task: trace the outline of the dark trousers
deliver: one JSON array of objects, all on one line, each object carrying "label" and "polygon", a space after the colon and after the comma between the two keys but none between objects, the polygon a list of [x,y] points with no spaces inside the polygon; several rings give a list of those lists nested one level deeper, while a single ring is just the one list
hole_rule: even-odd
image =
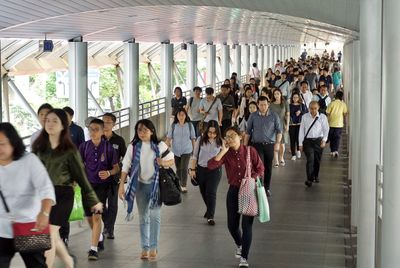
[{"label": "dark trousers", "polygon": [[[13,239],[1,238],[0,236],[0,268],[6,268],[10,267],[11,260],[15,254],[16,253],[13,242]],[[44,251],[40,251],[42,252],[26,253],[20,253],[21,256],[27,268],[47,268],[46,261],[44,254]]]},{"label": "dark trousers", "polygon": [[[250,216],[245,216],[238,213],[238,197],[239,187],[229,186],[226,203],[227,209],[227,214],[228,220],[227,218],[228,227],[229,231],[235,242],[236,246],[242,246],[242,257],[248,259],[248,256],[252,240],[252,228],[254,217]],[[241,226],[242,228],[242,233],[239,228],[241,216],[242,218]]]},{"label": "dark trousers", "polygon": [[198,125],[200,121],[191,121],[192,124],[194,128],[196,137],[199,137],[200,136],[200,132],[198,128]]},{"label": "dark trousers", "polygon": [[118,192],[119,184],[116,182],[112,182],[110,185],[108,192],[107,203],[107,207],[106,205],[102,215],[102,219],[104,223],[104,226],[107,231],[107,233],[113,235],[114,233],[114,228],[116,220],[118,209]]},{"label": "dark trousers", "polygon": [[231,127],[232,123],[232,120],[230,119],[224,119],[226,120],[222,120],[221,133],[221,135],[225,136],[224,135],[227,128]]},{"label": "dark trousers", "polygon": [[312,181],[314,180],[312,179],[318,178],[319,173],[320,165],[323,149],[320,145],[321,145],[322,138],[318,138],[316,139],[305,139],[303,143],[304,152],[306,156],[307,160],[306,169],[307,176],[307,180]]},{"label": "dark trousers", "polygon": [[197,166],[196,178],[199,184],[200,192],[207,209],[205,215],[207,219],[212,219],[214,218],[216,203],[217,191],[220,181],[222,173],[221,168],[216,169],[212,170],[199,166]]},{"label": "dark trousers", "polygon": [[269,190],[270,188],[272,172],[272,164],[274,156],[274,144],[270,144],[254,143],[253,145],[254,147],[257,151],[264,165],[265,170],[264,171],[264,186],[266,190]]},{"label": "dark trousers", "polygon": [[297,151],[299,150],[299,144],[298,140],[299,134],[300,125],[293,125],[289,126],[289,128],[290,144],[291,152],[292,156],[295,156]]},{"label": "dark trousers", "polygon": [[186,187],[187,185],[187,183],[188,171],[187,171],[191,154],[183,154],[179,157],[177,156],[173,157],[175,158],[175,163],[177,171],[176,173],[179,179],[180,179],[180,183],[182,187]]},{"label": "dark trousers", "polygon": [[339,149],[340,142],[342,130],[342,128],[330,128],[329,133],[328,140],[329,140],[331,152],[337,152]]},{"label": "dark trousers", "polygon": [[69,239],[70,229],[70,224],[71,223],[67,222],[61,226],[59,230],[59,233],[62,240]]}]

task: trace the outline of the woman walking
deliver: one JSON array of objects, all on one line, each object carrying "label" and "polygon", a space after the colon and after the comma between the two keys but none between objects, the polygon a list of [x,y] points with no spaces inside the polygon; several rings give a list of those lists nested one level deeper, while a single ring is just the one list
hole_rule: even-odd
[{"label": "woman walking", "polygon": [[[0,195],[2,198],[0,200],[0,267],[5,268],[10,267],[10,262],[16,252],[14,245],[14,237],[12,229],[12,220],[6,211],[5,205],[6,203],[15,222],[36,222],[35,228],[41,231],[48,226],[51,208],[55,202],[54,187],[45,168],[38,158],[33,154],[25,152],[25,145],[15,129],[10,123],[0,123]],[[20,254],[24,262],[26,267],[34,267],[41,268],[47,267],[43,250],[36,252],[21,252]]]},{"label": "woman walking", "polygon": [[73,259],[69,254],[59,234],[59,229],[68,222],[69,216],[73,208],[74,196],[73,185],[76,181],[81,188],[82,197],[84,205],[89,206],[94,213],[101,213],[103,206],[99,201],[89,182],[88,182],[81,158],[75,146],[71,140],[69,131],[67,115],[62,109],[54,109],[49,111],[46,117],[44,128],[39,136],[32,145],[32,150],[40,159],[46,168],[55,188],[56,204],[52,209],[50,215],[50,228],[52,243],[52,248],[46,252],[46,262],[49,268],[53,267],[55,256],[56,254],[63,262],[66,267],[74,267]]},{"label": "woman walking", "polygon": [[[158,198],[159,194],[159,169],[174,166],[174,158],[173,153],[168,151],[168,146],[163,142],[158,141],[155,126],[149,119],[142,119],[137,122],[135,126],[135,135],[132,141],[128,146],[127,151],[123,160],[123,164],[119,189],[119,198],[128,202],[127,210],[128,214],[126,218],[129,221],[133,219],[133,208],[134,198],[136,198],[139,217],[141,242],[142,253],[141,254],[141,259],[146,260],[150,259],[155,260],[157,257],[158,243],[160,232],[161,215],[160,212],[161,204]],[[130,179],[125,193],[124,185],[130,169]]]},{"label": "woman walking", "polygon": [[301,153],[299,149],[299,141],[298,141],[300,125],[302,116],[304,114],[308,111],[307,110],[305,106],[302,102],[302,101],[298,92],[294,92],[291,97],[290,102],[290,119],[289,128],[290,144],[292,157],[291,160],[301,159]]},{"label": "woman walking", "polygon": [[279,152],[274,151],[274,167],[278,167],[280,165],[285,166],[284,154],[285,152],[285,145],[288,141],[287,134],[289,130],[289,123],[290,113],[289,106],[282,94],[281,89],[275,89],[273,92],[273,97],[272,102],[270,106],[271,111],[277,113],[281,121],[281,124],[283,129],[283,133],[281,142]]},{"label": "woman walking", "polygon": [[204,215],[209,225],[215,225],[214,217],[216,204],[217,191],[221,176],[221,168],[213,169],[215,170],[208,169],[207,164],[209,160],[217,155],[221,151],[222,140],[218,124],[216,121],[212,120],[208,123],[207,127],[202,136],[197,139],[193,155],[191,159],[191,167],[189,170],[190,175],[199,185],[201,195],[206,206],[206,211]]},{"label": "woman walking", "polygon": [[[252,225],[255,217],[250,216],[245,216],[238,213],[238,195],[241,182],[246,173],[247,155],[247,150],[250,150],[251,172],[251,178],[263,177],[264,167],[262,162],[256,150],[252,147],[241,144],[241,137],[239,129],[235,127],[229,127],[226,132],[225,141],[222,143],[221,150],[216,156],[208,161],[208,168],[212,170],[220,167],[225,164],[229,187],[226,201],[228,221],[228,229],[235,242],[237,248],[235,256],[240,259],[239,267],[247,267],[249,266],[247,261],[252,239]],[[241,217],[242,233],[239,228]]]},{"label": "woman walking", "polygon": [[187,171],[189,163],[190,158],[193,151],[195,140],[196,139],[195,130],[185,109],[179,108],[174,118],[174,121],[171,126],[167,134],[167,144],[172,146],[172,151],[174,154],[175,163],[177,171],[177,175],[180,180],[181,189],[183,193],[187,193],[187,177],[188,173]]}]

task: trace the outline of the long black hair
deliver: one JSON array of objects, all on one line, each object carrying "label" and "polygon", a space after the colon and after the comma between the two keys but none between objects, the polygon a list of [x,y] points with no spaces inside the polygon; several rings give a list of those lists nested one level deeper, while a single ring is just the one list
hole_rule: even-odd
[{"label": "long black hair", "polygon": [[156,129],[153,123],[148,119],[142,119],[138,121],[137,122],[135,126],[135,133],[134,137],[131,142],[133,146],[134,145],[135,145],[140,141],[141,141],[138,135],[138,129],[140,125],[142,125],[149,129],[152,133],[150,140],[156,144],[159,144],[159,141],[157,137],[156,130]]},{"label": "long black hair", "polygon": [[[47,114],[47,116],[52,113],[56,115],[60,119],[63,129],[60,134],[59,140],[59,144],[55,150],[59,152],[64,152],[70,150],[77,150],[71,139],[68,120],[67,116],[65,111],[61,109],[51,109]],[[44,127],[41,132],[37,139],[36,139],[32,145],[32,152],[36,154],[39,152],[43,152],[47,150],[50,146],[49,136]]]},{"label": "long black hair", "polygon": [[13,159],[14,161],[18,160],[24,155],[25,151],[25,146],[22,139],[21,138],[16,130],[13,125],[7,122],[3,122],[5,123],[0,123],[0,132],[4,134],[6,136],[10,143],[13,148]]},{"label": "long black hair", "polygon": [[216,143],[218,146],[222,146],[222,138],[220,130],[220,128],[217,121],[213,120],[210,120],[210,121],[206,123],[206,127],[202,134],[200,141],[200,146],[209,143],[208,132],[210,128],[215,128],[216,134],[217,134],[215,140],[216,138]]},{"label": "long black hair", "polygon": [[175,124],[179,123],[178,115],[180,112],[184,112],[185,116],[185,123],[190,122],[190,119],[187,113],[186,109],[182,108],[178,108],[176,111],[175,116],[174,114],[174,119],[173,124]]}]

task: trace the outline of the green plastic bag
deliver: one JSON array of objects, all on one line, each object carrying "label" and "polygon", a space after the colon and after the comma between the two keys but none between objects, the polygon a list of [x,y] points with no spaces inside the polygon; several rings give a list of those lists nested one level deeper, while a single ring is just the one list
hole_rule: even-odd
[{"label": "green plastic bag", "polygon": [[259,212],[259,221],[262,223],[270,221],[270,214],[269,205],[265,189],[259,177],[257,180],[257,197]]},{"label": "green plastic bag", "polygon": [[74,189],[74,203],[73,208],[70,215],[69,219],[70,223],[72,221],[79,221],[84,219],[84,211],[82,202],[81,189],[79,186],[75,186]]}]

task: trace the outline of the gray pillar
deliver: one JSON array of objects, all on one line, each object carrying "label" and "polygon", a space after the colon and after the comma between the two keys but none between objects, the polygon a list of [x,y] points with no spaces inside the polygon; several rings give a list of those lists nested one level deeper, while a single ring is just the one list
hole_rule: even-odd
[{"label": "gray pillar", "polygon": [[259,51],[260,49],[259,54],[259,61],[258,59],[260,72],[261,78],[260,76],[261,81],[261,85],[264,85],[264,75],[265,71],[264,56],[264,46],[260,46]]},{"label": "gray pillar", "polygon": [[[379,264],[375,266],[375,244],[379,241],[375,241],[375,221],[376,217],[375,212],[376,202],[375,198],[376,186],[376,165],[380,164],[381,146],[381,109],[382,105],[381,94],[381,71],[382,67],[381,62],[382,57],[381,52],[381,22],[382,0],[369,0],[360,2],[360,30],[361,88],[363,92],[361,95],[361,127],[360,146],[362,150],[360,157],[360,188],[357,254],[357,267],[362,268],[368,268],[379,267]],[[389,148],[395,148],[391,146]]]},{"label": "gray pillar", "polygon": [[238,76],[238,78],[239,80],[242,74],[241,69],[242,60],[241,62],[241,47],[240,45],[236,45],[234,51],[235,55],[234,56],[234,72],[236,72]]},{"label": "gray pillar", "polygon": [[270,45],[263,46],[265,47],[265,61],[266,69],[270,68],[271,66],[270,62],[271,60],[270,52],[271,48]]},{"label": "gray pillar", "polygon": [[88,115],[88,67],[87,42],[69,42],[68,60],[69,72],[69,93],[70,105],[74,110],[74,120],[79,126],[84,126],[84,122]]},{"label": "gray pillar", "polygon": [[216,47],[215,45],[207,44],[207,75],[206,79],[207,85],[212,87],[215,88],[216,82]]},{"label": "gray pillar", "polygon": [[243,46],[243,55],[244,53],[243,67],[244,71],[243,69],[242,75],[246,75],[247,76],[250,70],[250,46],[246,44],[246,45]]},{"label": "gray pillar", "polygon": [[274,67],[277,62],[278,58],[278,46],[274,45],[276,46],[273,46],[273,54],[272,63],[272,67]]},{"label": "gray pillar", "polygon": [[165,124],[163,129],[165,130],[169,127],[171,114],[172,113],[171,100],[173,96],[172,80],[173,70],[173,54],[174,56],[173,44],[161,44],[161,91],[165,97]]},{"label": "gray pillar", "polygon": [[[399,176],[400,172],[399,157],[400,140],[399,139],[400,131],[398,101],[400,94],[398,87],[399,76],[398,69],[398,61],[400,57],[399,45],[400,35],[398,26],[400,21],[399,13],[400,7],[400,2],[396,0],[386,0],[381,2],[383,3],[383,23],[382,72],[382,82],[384,106],[383,115],[384,115],[383,126],[383,171],[384,175],[383,184],[383,207],[382,230],[382,246],[381,251],[382,267],[399,267],[400,259],[400,212],[400,183]],[[375,14],[376,11],[371,9],[371,14]],[[379,35],[375,37],[379,40]]]},{"label": "gray pillar", "polygon": [[229,45],[224,44],[222,45],[221,46],[221,65],[222,81],[228,78],[229,80],[230,76],[230,50]]},{"label": "gray pillar", "polygon": [[6,73],[3,77],[2,86],[4,101],[3,99],[4,104],[5,116],[5,122],[9,122],[10,120],[10,114],[9,93],[8,76]]},{"label": "gray pillar", "polygon": [[193,88],[198,85],[197,80],[197,44],[188,44],[187,47],[187,66],[186,81],[186,85],[188,90],[193,93]]},{"label": "gray pillar", "polygon": [[[1,73],[1,68],[0,70],[0,123],[3,122],[3,96],[2,83],[3,77]],[[1,51],[0,53],[0,69],[2,65],[1,62]],[[1,44],[0,46],[0,52],[1,50]]]},{"label": "gray pillar", "polygon": [[256,63],[258,66],[258,46],[254,44],[253,44],[250,49],[251,51],[250,62],[251,67],[253,63]]},{"label": "gray pillar", "polygon": [[124,46],[124,94],[126,98],[125,102],[126,106],[130,108],[130,137],[134,137],[134,127],[136,123],[139,119],[139,43],[125,43]]}]

